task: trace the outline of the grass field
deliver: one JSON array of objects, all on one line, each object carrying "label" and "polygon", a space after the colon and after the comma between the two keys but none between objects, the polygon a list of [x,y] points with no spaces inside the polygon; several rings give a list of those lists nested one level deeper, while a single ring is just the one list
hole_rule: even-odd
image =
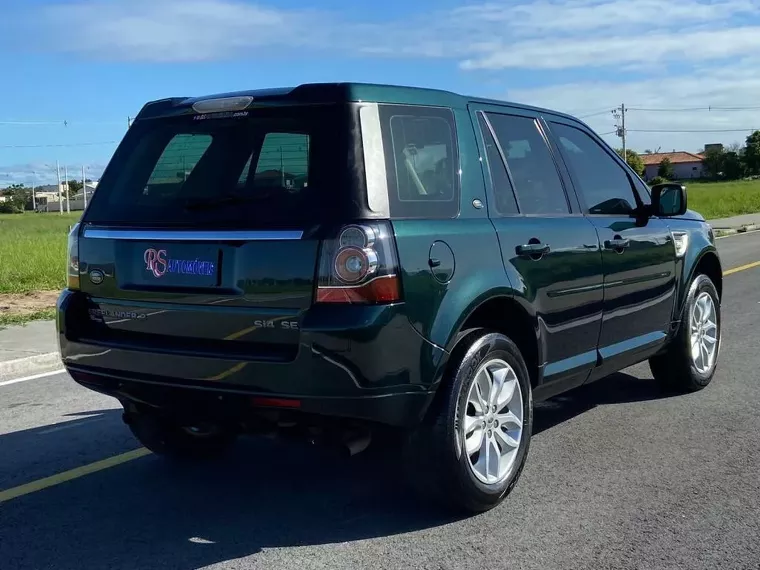
[{"label": "grass field", "polygon": [[698,212],[708,219],[724,218],[739,215],[760,212],[760,179],[750,181],[720,182],[715,183],[695,182],[685,182],[688,195],[688,207]]},{"label": "grass field", "polygon": [[[64,214],[52,213],[44,214],[26,213],[19,215],[0,215],[0,326],[40,318],[50,318],[52,314],[52,305],[48,308],[47,299],[32,299],[27,295],[41,291],[60,291],[65,283],[66,237],[70,226],[78,221],[80,213]],[[686,182],[689,208],[698,212],[708,219],[721,218],[750,213],[760,212],[760,180],[717,183]],[[25,305],[26,309],[20,312],[11,307]],[[19,300],[18,294],[25,296]]]},{"label": "grass field", "polygon": [[70,226],[77,222],[81,212],[61,215],[56,213],[40,214],[30,213],[12,215],[0,215],[0,293],[23,293],[42,290],[61,290],[65,283],[66,253],[67,234]]}]

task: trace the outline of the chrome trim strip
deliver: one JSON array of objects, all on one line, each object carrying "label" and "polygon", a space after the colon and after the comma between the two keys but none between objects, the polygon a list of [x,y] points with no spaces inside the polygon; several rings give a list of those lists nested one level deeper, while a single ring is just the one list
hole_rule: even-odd
[{"label": "chrome trim strip", "polygon": [[381,125],[379,114],[379,108],[376,102],[362,105],[359,110],[367,193],[368,205],[371,210],[382,215],[388,215],[389,205],[386,164]]},{"label": "chrome trim strip", "polygon": [[86,228],[83,235],[84,238],[138,241],[266,241],[299,240],[303,235],[303,231],[234,231],[152,230],[122,230]]}]

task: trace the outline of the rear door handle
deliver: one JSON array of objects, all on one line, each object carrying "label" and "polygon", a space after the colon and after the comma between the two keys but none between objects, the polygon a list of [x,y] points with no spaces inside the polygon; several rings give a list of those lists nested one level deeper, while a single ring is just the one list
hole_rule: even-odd
[{"label": "rear door handle", "polygon": [[629,239],[617,238],[613,238],[615,239],[605,241],[604,244],[605,249],[612,250],[622,250],[629,247],[630,243]]},{"label": "rear door handle", "polygon": [[516,247],[516,251],[518,255],[538,256],[546,254],[550,252],[550,248],[549,244],[535,243],[521,245]]}]

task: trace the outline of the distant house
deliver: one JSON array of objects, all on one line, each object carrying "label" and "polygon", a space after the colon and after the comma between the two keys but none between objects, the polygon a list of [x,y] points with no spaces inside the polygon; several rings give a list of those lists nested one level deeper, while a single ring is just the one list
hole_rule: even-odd
[{"label": "distant house", "polygon": [[644,177],[647,181],[657,176],[660,163],[667,157],[673,166],[674,178],[678,180],[697,178],[703,177],[703,157],[697,154],[681,151],[683,152],[655,153],[640,155],[645,165]]},{"label": "distant house", "polygon": [[[82,191],[75,194],[72,192],[69,197],[67,206],[66,194],[67,190],[67,183],[62,183],[59,190],[58,185],[39,186],[35,192],[38,211],[47,212],[63,210],[80,211],[84,209],[85,205],[85,198]],[[98,181],[86,181],[86,188],[87,200],[89,201],[97,189]]]}]

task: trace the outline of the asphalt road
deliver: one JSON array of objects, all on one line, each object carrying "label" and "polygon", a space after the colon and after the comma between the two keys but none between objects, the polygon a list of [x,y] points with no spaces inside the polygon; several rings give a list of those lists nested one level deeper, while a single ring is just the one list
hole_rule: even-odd
[{"label": "asphalt road", "polygon": [[[519,484],[504,504],[487,514],[456,520],[417,502],[406,490],[391,463],[369,455],[343,461],[300,447],[245,439],[223,464],[177,469],[151,454],[0,503],[0,569],[241,569],[480,568],[760,569],[760,335],[760,266],[726,275],[723,308],[723,344],[718,373],[708,389],[688,396],[662,397],[644,364],[539,406],[530,457]],[[139,448],[121,421],[115,401],[83,390],[63,374],[0,387],[0,501],[4,491]],[[719,240],[726,270],[760,260],[760,233]]]}]

